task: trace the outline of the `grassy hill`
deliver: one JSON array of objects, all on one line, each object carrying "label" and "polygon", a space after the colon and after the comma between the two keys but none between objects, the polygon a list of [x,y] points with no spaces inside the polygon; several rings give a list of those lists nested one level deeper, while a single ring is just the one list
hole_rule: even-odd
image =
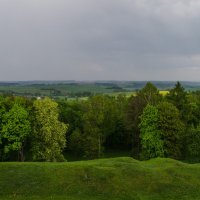
[{"label": "grassy hill", "polygon": [[199,200],[200,198],[200,164],[187,164],[170,159],[153,159],[149,161],[137,161],[131,158],[114,158],[112,159],[102,159],[90,161],[85,161],[58,163],[0,163],[0,199],[3,200],[11,199],[22,200],[48,200],[52,199],[59,200],[118,200],[163,200],[167,199],[171,200],[175,199],[188,200],[192,199]]}]

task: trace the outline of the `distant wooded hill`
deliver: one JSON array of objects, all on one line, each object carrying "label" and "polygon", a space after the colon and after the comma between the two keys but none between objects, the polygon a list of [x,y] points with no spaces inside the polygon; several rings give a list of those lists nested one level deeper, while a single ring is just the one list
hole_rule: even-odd
[{"label": "distant wooded hill", "polygon": [[[86,97],[97,94],[111,94],[118,93],[133,92],[139,90],[144,87],[147,81],[75,81],[69,80],[71,81],[29,81],[7,82],[0,82],[0,94],[13,95],[28,96],[33,97],[44,96],[48,96],[56,98],[62,97],[73,98]],[[167,90],[172,89],[176,82],[169,81],[151,81],[159,90]],[[181,82],[182,86],[188,91],[200,90],[200,82]]]}]

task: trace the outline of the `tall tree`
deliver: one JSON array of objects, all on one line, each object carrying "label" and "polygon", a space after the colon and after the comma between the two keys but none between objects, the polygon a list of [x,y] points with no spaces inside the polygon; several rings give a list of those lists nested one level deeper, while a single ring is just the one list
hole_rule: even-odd
[{"label": "tall tree", "polygon": [[4,158],[4,146],[5,144],[3,140],[5,140],[1,137],[3,136],[1,132],[3,123],[3,117],[6,111],[6,109],[4,103],[4,98],[2,97],[0,97],[0,159],[3,160]]},{"label": "tall tree", "polygon": [[[91,147],[92,147],[90,151],[88,151],[92,154],[91,158],[93,158],[95,154],[95,153],[92,152],[96,152],[96,156],[94,157],[100,157],[102,153],[103,149],[102,148],[102,144],[105,138],[105,137],[102,127],[103,129],[103,124],[105,117],[104,112],[105,114],[105,97],[103,96],[98,95],[98,96],[91,97],[86,103],[85,101],[85,108],[87,111],[84,115],[83,117],[84,121],[84,133],[86,140],[87,138],[86,143],[89,142]],[[90,157],[88,154],[87,157]]]},{"label": "tall tree", "polygon": [[186,120],[188,127],[189,125],[189,130],[192,127],[197,127],[200,123],[200,91],[194,91],[196,92],[188,93],[187,98],[188,103],[187,106],[187,112],[185,112],[184,120],[185,119],[186,119],[185,122]]},{"label": "tall tree", "polygon": [[92,152],[97,152],[95,157],[99,157],[102,155],[104,148],[104,144],[106,140],[115,130],[115,99],[112,97],[100,95],[96,95],[88,99],[85,103],[84,107],[85,111],[83,116],[84,124],[84,137],[89,139],[85,141],[91,144],[89,146],[93,147],[92,148],[91,153],[92,157],[96,154]]},{"label": "tall tree", "polygon": [[174,85],[176,86],[168,92],[170,93],[167,95],[167,99],[172,103],[181,111],[183,108],[187,101],[187,100],[186,96],[187,94],[184,88],[181,84],[182,83],[178,82]]},{"label": "tall tree", "polygon": [[35,114],[34,123],[34,131],[32,136],[33,138],[32,144],[33,160],[50,161],[63,161],[64,159],[64,155],[63,157],[62,152],[66,145],[66,140],[65,136],[68,126],[58,120],[58,104],[49,98],[45,98],[40,100],[36,100],[34,103],[34,116]]},{"label": "tall tree", "polygon": [[12,108],[8,112],[4,114],[3,119],[3,125],[1,133],[2,135],[2,141],[3,139],[5,145],[4,148],[4,153],[8,154],[9,152],[14,151],[18,151],[18,160],[23,161],[24,161],[25,157],[24,156],[24,147],[27,136],[30,134],[31,130],[31,124],[30,124],[28,112],[21,106],[17,104],[14,104]]},{"label": "tall tree", "polygon": [[159,129],[158,125],[159,117],[158,110],[155,106],[148,104],[145,108],[140,118],[141,118],[141,121],[139,125],[140,131],[141,144],[142,148],[141,157],[143,159],[148,159],[156,157],[164,157],[164,147],[163,145],[164,143],[161,137],[161,132]]},{"label": "tall tree", "polygon": [[185,149],[186,147],[186,159],[191,161],[195,161],[199,162],[200,160],[200,127],[199,125],[196,127],[192,126],[188,131],[187,133],[187,137],[185,138],[186,142]]},{"label": "tall tree", "polygon": [[[69,125],[68,127],[66,136],[67,146],[64,151],[68,151],[68,153],[72,154],[76,154],[75,156],[81,156],[83,151],[82,150],[83,145],[82,145],[83,125],[83,102],[81,101],[74,101],[60,100],[58,101],[59,117],[60,121],[64,122],[64,123]],[[81,155],[77,155],[77,154],[79,154]]]},{"label": "tall tree", "polygon": [[150,104],[155,105],[160,101],[162,97],[159,92],[160,91],[156,88],[157,87],[150,82],[147,82],[144,88],[142,89],[138,92],[138,96],[140,96],[144,99],[142,100],[147,104],[145,105]]},{"label": "tall tree", "polygon": [[138,126],[140,123],[140,117],[143,111],[143,110],[146,106],[148,104],[156,105],[160,100],[161,102],[162,97],[159,93],[158,89],[152,84],[153,83],[148,82],[143,89],[137,92],[136,95],[137,96],[134,96],[129,99],[129,103],[127,111],[127,125],[132,136],[132,151],[133,157],[138,158],[139,158],[140,152],[140,147],[141,149],[140,142],[140,131],[138,127]]},{"label": "tall tree", "polygon": [[161,136],[164,142],[165,157],[170,157],[175,158],[177,159],[181,157],[181,152],[183,141],[184,135],[184,131],[185,127],[183,123],[180,118],[180,114],[178,109],[172,104],[167,102],[160,102],[157,107],[159,116],[158,126],[160,131],[161,131]]},{"label": "tall tree", "polygon": [[187,93],[184,88],[181,84],[180,82],[177,82],[174,88],[170,90],[168,95],[166,97],[169,102],[175,105],[178,110],[179,110],[181,119],[184,120],[185,123],[188,123],[189,118],[188,120],[187,114],[191,111],[189,110],[190,108],[188,103],[187,94]]}]

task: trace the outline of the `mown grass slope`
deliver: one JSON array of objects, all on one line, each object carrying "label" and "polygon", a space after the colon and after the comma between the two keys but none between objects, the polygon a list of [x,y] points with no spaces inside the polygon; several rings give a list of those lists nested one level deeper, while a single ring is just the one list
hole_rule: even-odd
[{"label": "mown grass slope", "polygon": [[90,161],[69,162],[61,163],[0,163],[0,199],[3,200],[11,199],[24,200],[37,200],[41,199],[46,200],[54,199],[59,200],[121,200],[153,200],[178,199],[189,200],[191,199],[200,200],[200,164],[187,164],[170,159],[153,159],[149,161],[137,161],[131,158],[114,158],[112,159],[102,159]]}]

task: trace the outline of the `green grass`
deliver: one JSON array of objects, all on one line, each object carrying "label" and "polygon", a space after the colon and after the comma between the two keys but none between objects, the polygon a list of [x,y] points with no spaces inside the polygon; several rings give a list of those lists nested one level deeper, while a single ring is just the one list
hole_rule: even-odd
[{"label": "green grass", "polygon": [[15,200],[48,200],[52,199],[59,200],[145,200],[179,200],[177,199],[186,200],[200,200],[200,164],[187,164],[170,159],[155,159],[148,161],[137,161],[131,158],[125,157],[120,158],[106,159],[102,159],[90,161],[85,161],[58,163],[0,163],[0,200],[6,200],[10,199]]}]

